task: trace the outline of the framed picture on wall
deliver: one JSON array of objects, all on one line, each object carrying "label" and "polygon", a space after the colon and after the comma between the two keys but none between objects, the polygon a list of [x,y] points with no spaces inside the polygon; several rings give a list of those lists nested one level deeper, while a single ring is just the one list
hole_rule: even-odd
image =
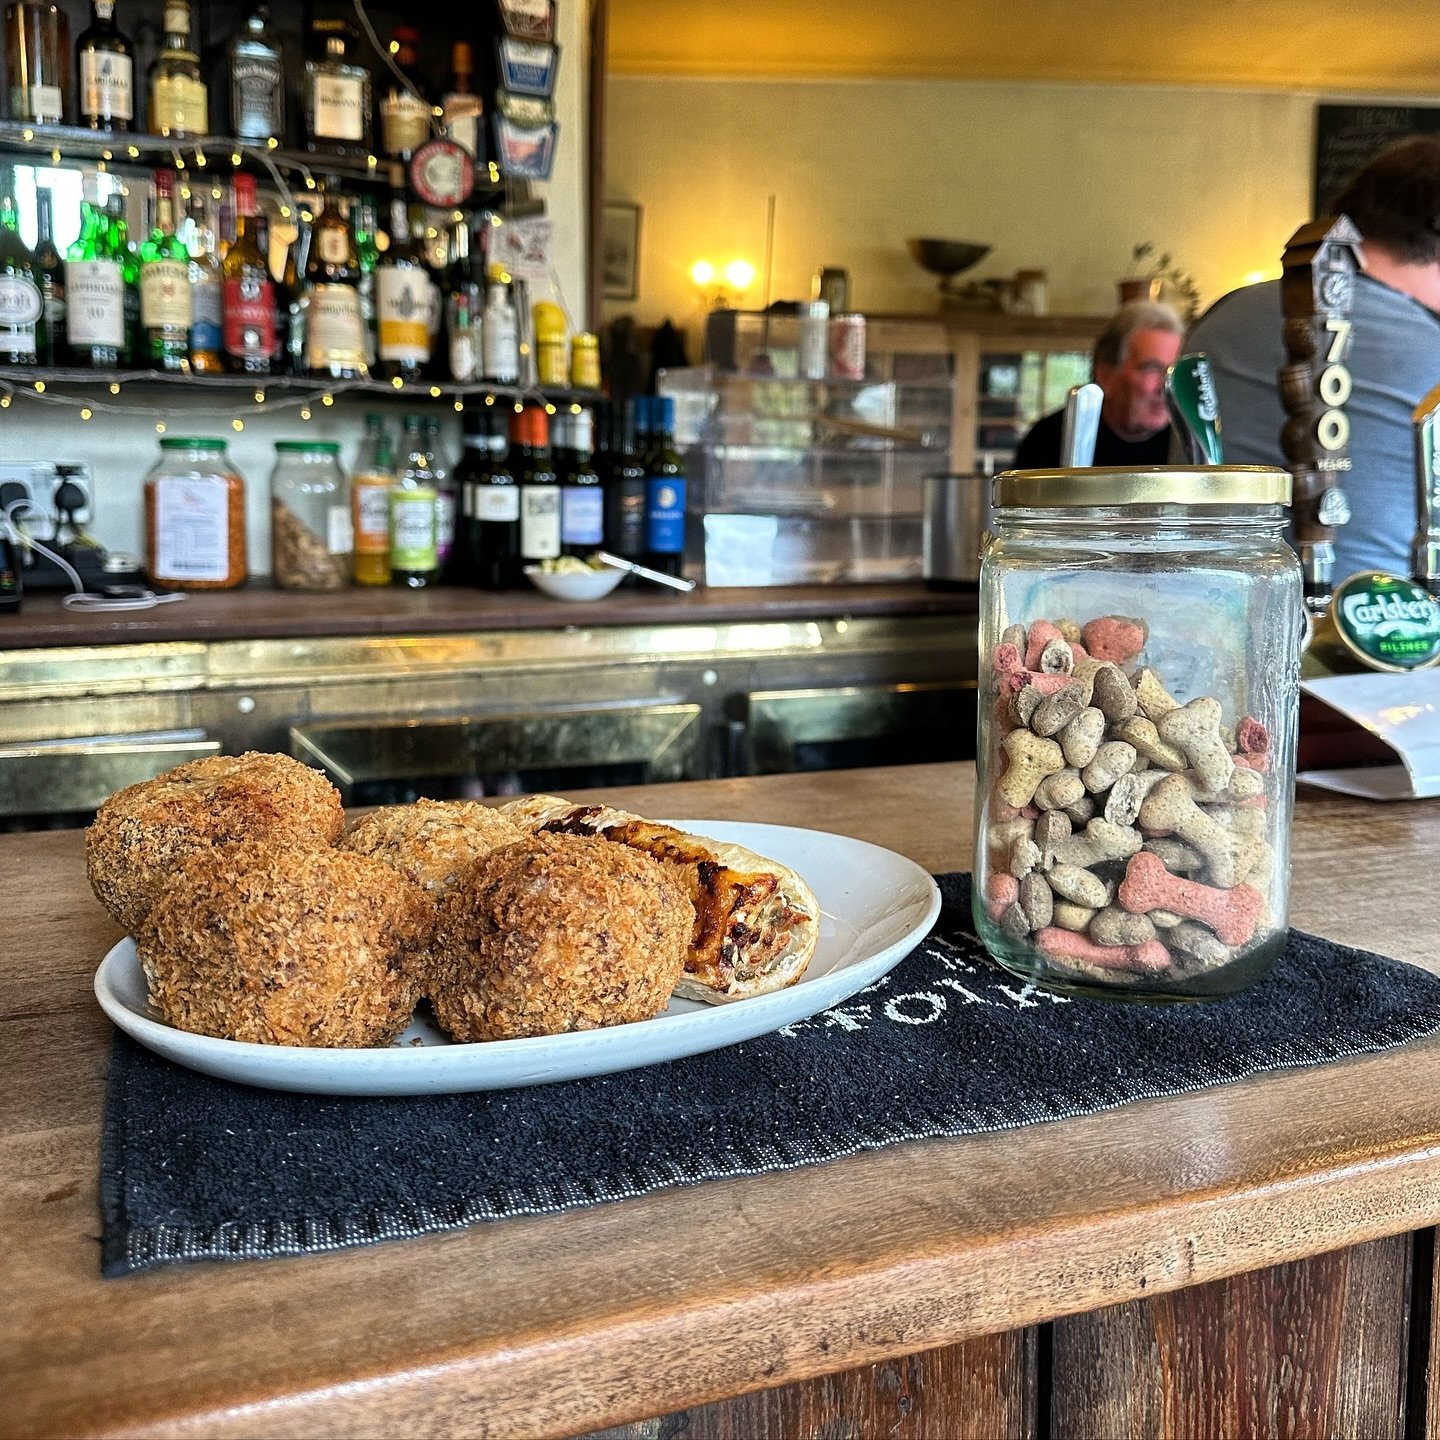
[{"label": "framed picture on wall", "polygon": [[603,294],[605,299],[632,300],[638,296],[638,258],[641,212],[640,205],[624,202],[606,202],[603,213]]}]

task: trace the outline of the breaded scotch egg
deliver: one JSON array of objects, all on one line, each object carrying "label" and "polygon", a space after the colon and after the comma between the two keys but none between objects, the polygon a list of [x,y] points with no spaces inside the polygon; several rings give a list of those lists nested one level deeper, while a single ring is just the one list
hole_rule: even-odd
[{"label": "breaded scotch egg", "polygon": [[432,946],[433,972],[429,995],[439,1023],[454,1040],[477,1041],[552,1034],[644,1020],[663,1010],[683,970],[695,913],[683,888],[654,858],[596,838],[543,834],[500,849],[481,860],[441,900]]},{"label": "breaded scotch egg", "polygon": [[246,1042],[327,1048],[387,1046],[405,1028],[415,1006],[418,986],[409,964],[424,896],[415,886],[372,858],[275,841],[248,841],[189,854],[180,861],[174,881],[153,905],[137,936],[137,951],[148,982],[150,1002],[170,1024],[190,1032]]},{"label": "breaded scotch egg", "polygon": [[411,804],[380,807],[350,824],[337,843],[337,848],[379,859],[433,894],[451,888],[472,863],[498,847],[521,839],[523,831],[495,808],[472,801],[436,801],[422,798]]},{"label": "breaded scotch egg", "polygon": [[236,756],[212,756],[185,763],[156,777],[118,791],[103,803],[85,835],[87,873],[96,897],[118,923],[134,935],[152,904],[172,879],[178,862],[189,853],[244,839],[275,838],[319,848],[332,845],[343,828],[343,813],[339,793],[320,772],[285,755],[251,752]]}]

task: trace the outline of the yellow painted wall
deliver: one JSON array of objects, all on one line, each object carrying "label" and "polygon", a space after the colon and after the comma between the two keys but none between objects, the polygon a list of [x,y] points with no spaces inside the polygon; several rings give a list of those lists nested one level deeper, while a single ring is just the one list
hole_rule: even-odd
[{"label": "yellow painted wall", "polygon": [[[771,298],[805,297],[816,266],[835,263],[850,270],[853,306],[869,311],[910,312],[935,308],[935,283],[908,258],[904,241],[915,234],[989,242],[993,253],[964,278],[1011,274],[1022,266],[1047,270],[1052,312],[1108,312],[1134,243],[1151,239],[1193,275],[1207,302],[1261,269],[1276,274],[1285,240],[1309,215],[1315,94],[1015,83],[695,79],[617,75],[608,82],[607,197],[643,205],[639,295],[633,304],[613,303],[607,311],[693,324],[700,314],[688,267],[702,255],[721,265],[737,254],[762,265],[768,195],[777,196]],[[759,303],[759,280],[745,303]]]}]

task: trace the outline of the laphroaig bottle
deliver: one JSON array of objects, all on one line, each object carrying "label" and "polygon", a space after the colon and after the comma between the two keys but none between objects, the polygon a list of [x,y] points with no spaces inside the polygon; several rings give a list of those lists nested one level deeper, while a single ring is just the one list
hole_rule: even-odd
[{"label": "laphroaig bottle", "polygon": [[93,129],[126,132],[133,130],[135,113],[133,48],[114,20],[114,0],[92,0],[92,23],[79,37],[76,44],[79,121]]},{"label": "laphroaig bottle", "polygon": [[119,259],[124,283],[123,304],[125,331],[125,343],[121,358],[126,365],[144,356],[145,348],[140,317],[139,264],[138,248],[129,241],[126,199],[123,192],[116,190],[108,196],[106,204],[106,220],[107,240],[111,253]]},{"label": "laphroaig bottle", "polygon": [[683,463],[673,446],[674,400],[670,397],[657,397],[650,403],[655,432],[653,445],[647,464],[646,535],[647,565],[677,577],[682,571],[685,534],[686,480]]},{"label": "laphroaig bottle", "polygon": [[44,305],[40,275],[33,256],[19,234],[17,209],[12,191],[11,170],[0,171],[0,364],[33,366],[38,363],[44,327]]},{"label": "laphroaig bottle", "polygon": [[522,564],[529,565],[558,557],[561,552],[561,503],[560,488],[550,460],[548,441],[548,417],[543,407],[528,404],[514,414],[510,429],[510,459],[520,490],[520,540]]},{"label": "laphroaig bottle", "polygon": [[516,315],[507,285],[502,280],[492,277],[490,281],[482,332],[483,375],[485,380],[512,385],[517,381],[519,372],[518,331]]},{"label": "laphroaig bottle", "polygon": [[105,369],[115,369],[128,359],[125,305],[125,282],[121,258],[113,251],[105,211],[98,198],[98,175],[88,169],[82,176],[81,232],[68,251],[66,263],[66,312],[67,338],[74,364]]},{"label": "laphroaig bottle", "polygon": [[352,482],[352,512],[354,535],[354,580],[360,585],[390,585],[391,577],[389,517],[390,509],[390,491],[396,480],[388,431],[382,415],[366,415],[366,429],[356,461]]},{"label": "laphroaig bottle", "polygon": [[460,471],[470,513],[471,576],[474,583],[484,589],[497,590],[514,587],[522,582],[520,548],[520,495],[517,480],[508,463],[505,412],[498,406],[486,406],[467,410],[463,423],[465,448]]},{"label": "laphroaig bottle", "polygon": [[573,405],[563,416],[564,451],[556,447],[556,469],[561,485],[562,553],[588,557],[604,544],[604,493],[601,479],[592,460],[594,426],[591,412]]},{"label": "laphroaig bottle", "polygon": [[392,583],[409,588],[423,588],[437,581],[439,566],[436,545],[436,490],[427,450],[422,417],[412,415],[405,418],[404,461],[390,493],[390,527]]}]

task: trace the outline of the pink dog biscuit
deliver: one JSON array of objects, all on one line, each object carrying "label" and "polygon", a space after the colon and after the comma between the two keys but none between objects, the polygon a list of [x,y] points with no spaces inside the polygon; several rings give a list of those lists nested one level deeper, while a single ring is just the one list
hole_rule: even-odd
[{"label": "pink dog biscuit", "polygon": [[1092,619],[1085,624],[1082,630],[1082,641],[1089,655],[1095,659],[1123,665],[1136,657],[1144,646],[1147,636],[1147,628],[1143,622],[1128,617],[1111,615]]},{"label": "pink dog biscuit", "polygon": [[1047,620],[1041,619],[1033,622],[1027,631],[1025,657],[1025,668],[1032,671],[1040,671],[1040,658],[1046,647],[1051,641],[1058,640],[1064,643],[1064,637],[1058,626]]},{"label": "pink dog biscuit", "polygon": [[1017,693],[1028,685],[1033,685],[1042,695],[1049,695],[1071,683],[1071,676],[1067,674],[1047,674],[1020,669],[1003,672],[1000,684],[1002,693],[1012,694]]},{"label": "pink dog biscuit", "polygon": [[1264,906],[1263,896],[1255,887],[1242,883],[1227,889],[1219,889],[1172,875],[1158,856],[1148,852],[1142,852],[1130,858],[1116,897],[1125,909],[1138,913],[1161,909],[1197,920],[1209,927],[1226,946],[1236,947],[1245,944],[1253,935]]},{"label": "pink dog biscuit", "polygon": [[1138,945],[1111,946],[1098,944],[1079,932],[1052,926],[1041,930],[1035,936],[1035,942],[1041,950],[1055,959],[1081,961],[1106,968],[1139,971],[1161,971],[1170,967],[1171,961],[1167,948],[1159,941],[1151,940]]},{"label": "pink dog biscuit", "polygon": [[1270,740],[1267,728],[1252,716],[1246,715],[1238,723],[1235,734],[1237,748],[1240,752],[1250,755],[1263,755],[1268,752]]},{"label": "pink dog biscuit", "polygon": [[985,884],[986,909],[992,920],[998,921],[1003,913],[1019,899],[1020,883],[1018,879],[1004,872],[992,872],[987,878]]},{"label": "pink dog biscuit", "polygon": [[1236,766],[1249,769],[1258,773],[1267,773],[1269,768],[1269,758],[1267,752],[1253,752],[1249,753],[1241,751],[1236,753],[1232,757]]},{"label": "pink dog biscuit", "polygon": [[1012,643],[1000,643],[996,648],[994,655],[994,669],[1000,673],[1005,673],[1023,668],[1018,647]]}]

